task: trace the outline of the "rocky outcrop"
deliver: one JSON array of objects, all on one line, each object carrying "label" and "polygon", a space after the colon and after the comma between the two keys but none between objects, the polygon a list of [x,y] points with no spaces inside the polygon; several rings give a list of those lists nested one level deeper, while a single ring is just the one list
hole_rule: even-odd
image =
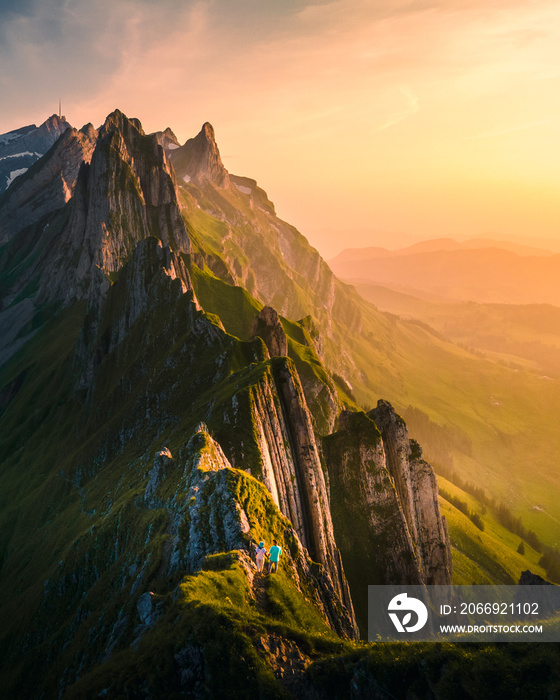
[{"label": "rocky outcrop", "polygon": [[163,147],[166,153],[170,151],[175,150],[181,146],[176,136],[172,130],[168,127],[163,131],[159,131],[152,134],[156,139],[159,145]]},{"label": "rocky outcrop", "polygon": [[78,192],[74,215],[70,228],[78,233],[74,236],[86,247],[77,266],[88,265],[89,261],[107,272],[116,272],[130,256],[139,241],[152,235],[176,253],[191,251],[191,245],[180,213],[174,173],[157,138],[145,135],[139,123],[128,119],[118,110],[109,116],[99,133],[98,143],[92,158],[91,165],[82,182],[83,188]]},{"label": "rocky outcrop", "polygon": [[[100,274],[92,280],[92,285],[98,282],[89,299],[89,312],[82,329],[74,356],[74,366],[80,369],[80,376],[75,389],[86,389],[90,395],[94,388],[97,371],[104,359],[118,348],[127,337],[142,315],[156,308],[168,308],[179,301],[184,294],[189,293],[182,306],[185,312],[184,322],[190,327],[194,325],[196,316],[200,314],[200,308],[195,298],[190,277],[182,258],[156,239],[151,237],[139,242],[130,260],[123,268],[116,283],[110,287],[106,278]],[[144,342],[148,342],[147,329],[144,333]],[[169,328],[170,338],[173,331]]]},{"label": "rocky outcrop", "polygon": [[367,635],[367,585],[407,584],[416,585],[423,583],[419,563],[396,488],[387,467],[385,451],[381,435],[372,420],[363,413],[342,412],[337,432],[323,438],[323,453],[330,484],[330,502],[335,538],[341,553],[345,571],[349,581],[359,626],[363,636]]},{"label": "rocky outcrop", "polygon": [[422,457],[422,452],[417,442],[409,440],[406,425],[388,402],[380,400],[376,408],[368,414],[375,422],[381,432],[387,457],[387,465],[395,484],[419,562],[423,580],[428,585],[451,585],[452,560],[450,544],[445,519],[441,514],[439,504],[437,480],[432,468]]},{"label": "rocky outcrop", "polygon": [[519,586],[544,585],[555,585],[538,575],[534,573],[529,570],[526,570],[521,573],[518,583]]},{"label": "rocky outcrop", "polygon": [[[341,414],[337,431],[323,439],[323,451],[330,484],[330,501],[335,536],[350,585],[361,631],[365,634],[367,627],[367,585],[409,584],[451,584],[451,550],[445,522],[440,513],[436,479],[430,466],[422,460],[418,449],[412,454],[405,425],[386,402],[380,402],[378,409],[367,414],[346,411]],[[379,418],[379,425],[373,419],[376,414]]]},{"label": "rocky outcrop", "polygon": [[288,356],[288,345],[286,335],[276,312],[272,307],[265,306],[255,318],[253,322],[251,334],[261,337],[267,347],[271,357]]},{"label": "rocky outcrop", "polygon": [[322,565],[337,596],[342,601],[353,621],[353,605],[337,545],[334,536],[326,485],[310,416],[299,377],[291,360],[279,358],[271,364],[271,371],[251,390],[253,405],[253,421],[259,451],[262,456],[262,478],[276,504],[284,515],[290,519],[299,538],[309,552],[311,558]]},{"label": "rocky outcrop", "polygon": [[210,436],[205,425],[201,424],[183,451],[176,459],[166,449],[156,454],[142,501],[139,505],[153,509],[166,508],[168,513],[168,538],[162,569],[170,576],[179,571],[195,572],[205,566],[206,559],[221,552],[238,551],[237,558],[243,561],[250,583],[255,573],[248,556],[251,543],[262,538],[271,541],[264,533],[269,532],[281,543],[283,550],[282,565],[299,588],[307,590],[331,627],[346,637],[355,638],[356,632],[352,609],[343,604],[338,584],[327,567],[317,567],[300,540],[300,532],[292,527],[268,491],[259,481],[239,470],[234,470],[218,442]]},{"label": "rocky outcrop", "polygon": [[211,124],[206,122],[197,136],[189,140],[181,147],[170,152],[170,158],[179,178],[186,182],[192,182],[198,184],[209,182],[220,188],[226,188],[230,186],[229,175],[222,162],[215,138],[214,130]]},{"label": "rocky outcrop", "polygon": [[98,134],[90,123],[80,130],[67,128],[48,153],[29,168],[25,177],[19,178],[0,198],[2,213],[0,220],[0,245],[12,239],[17,233],[39,221],[49,214],[64,206],[72,196],[81,165],[90,162]]},{"label": "rocky outcrop", "polygon": [[[61,138],[50,153],[31,168],[24,182],[16,184],[3,196],[0,235],[9,237],[17,230],[37,224],[28,236],[24,230],[14,241],[14,252],[24,263],[15,287],[4,300],[5,309],[25,287],[34,286],[37,304],[61,303],[65,305],[87,297],[90,304],[99,304],[122,267],[132,256],[139,243],[149,238],[158,239],[164,247],[175,255],[191,252],[191,245],[180,212],[174,172],[156,138],[145,135],[139,123],[116,111],[108,117],[98,134],[89,126],[80,132],[70,129]],[[176,259],[170,267],[184,267],[177,275],[185,279],[184,265]],[[11,255],[4,256],[9,265]]]}]

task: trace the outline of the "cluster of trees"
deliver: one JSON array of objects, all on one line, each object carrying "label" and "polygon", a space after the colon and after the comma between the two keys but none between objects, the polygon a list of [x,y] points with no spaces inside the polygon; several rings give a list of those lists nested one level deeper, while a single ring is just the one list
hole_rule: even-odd
[{"label": "cluster of trees", "polygon": [[451,494],[445,490],[440,488],[439,491],[440,495],[444,498],[470,519],[476,527],[482,531],[484,530],[484,523],[480,515],[476,512],[470,510],[467,503],[458,497]]},{"label": "cluster of trees", "polygon": [[[520,517],[516,517],[508,507],[491,496],[483,489],[469,482],[464,480],[451,469],[445,466],[433,463],[436,472],[476,499],[484,508],[483,513],[489,508],[500,524],[508,530],[522,538],[517,551],[524,556],[525,550],[524,542],[528,544],[536,551],[542,555],[538,564],[545,569],[548,579],[553,582],[560,583],[560,552],[556,549],[542,543],[535,532],[525,527]],[[478,513],[469,513],[468,505],[460,499],[452,496],[440,488],[441,495],[466,515],[478,526],[476,519],[483,523]]]},{"label": "cluster of trees", "polygon": [[401,414],[406,423],[410,434],[418,437],[421,444],[429,446],[430,460],[432,464],[439,463],[444,469],[453,470],[453,452],[461,452],[470,456],[472,452],[472,443],[468,436],[458,428],[444,427],[431,420],[427,414],[418,408],[409,405]]},{"label": "cluster of trees", "polygon": [[[525,527],[520,517],[515,516],[508,506],[487,493],[484,489],[461,478],[453,469],[453,451],[459,451],[471,455],[472,445],[468,437],[458,429],[442,426],[432,421],[428,415],[419,409],[409,405],[402,413],[411,433],[420,437],[423,444],[429,445],[429,459],[437,474],[445,478],[465,492],[474,497],[482,507],[482,516],[488,508],[503,527],[520,537],[521,541],[518,551],[524,555],[525,543],[542,555],[538,563],[545,569],[548,580],[560,583],[560,553],[557,549],[543,544],[535,532]],[[480,530],[484,530],[484,523],[480,514],[469,509],[466,502],[440,489],[441,495],[467,516]]]}]

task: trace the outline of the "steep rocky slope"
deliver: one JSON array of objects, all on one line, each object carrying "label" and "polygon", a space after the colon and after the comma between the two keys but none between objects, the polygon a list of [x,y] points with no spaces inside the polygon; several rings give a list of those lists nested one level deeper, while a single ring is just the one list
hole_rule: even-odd
[{"label": "steep rocky slope", "polygon": [[336,432],[322,438],[329,483],[335,537],[340,549],[352,591],[359,624],[365,627],[367,623],[367,586],[406,583],[412,585],[448,585],[452,583],[451,549],[444,520],[439,509],[437,482],[432,467],[422,460],[419,446],[409,440],[406,425],[387,402],[380,401],[377,408],[366,414],[359,412],[342,412]]},{"label": "steep rocky slope", "polygon": [[[213,168],[202,164],[199,180],[185,181],[181,162],[174,160],[184,218],[193,244],[194,260],[203,273],[192,278],[195,286],[204,286],[205,304],[218,308],[218,285],[212,277],[247,290],[261,306],[270,306],[284,319],[299,319],[307,334],[305,346],[289,343],[290,357],[314,352],[331,373],[330,381],[340,400],[350,407],[373,407],[382,396],[406,419],[413,436],[419,439],[429,460],[475,484],[507,503],[547,544],[554,545],[560,535],[559,480],[554,455],[560,447],[560,438],[552,417],[560,408],[560,386],[537,375],[507,367],[508,358],[492,361],[450,343],[425,326],[380,312],[337,278],[300,233],[278,217],[266,193],[252,180],[230,174],[227,184],[212,130],[204,127],[196,138],[203,152],[212,157]],[[253,315],[242,324],[224,320],[225,328],[246,340],[251,337]],[[315,424],[321,434],[330,433],[335,424],[326,417]],[[302,378],[308,402],[312,403],[311,385]],[[167,154],[172,160],[179,149],[171,148]],[[528,473],[524,465],[532,463],[535,470]],[[196,168],[187,177],[195,177]]]},{"label": "steep rocky slope", "polygon": [[[226,281],[237,263],[212,244],[193,198],[203,201],[208,183],[238,198],[243,222],[248,194],[219,175],[219,163],[209,127],[183,151],[191,179],[182,194],[166,152],[174,142],[171,134],[146,135],[139,122],[115,111],[100,129],[67,130],[48,153],[0,198],[0,216],[6,241],[0,256],[1,322],[13,329],[0,366],[0,457],[4,482],[0,500],[0,579],[5,596],[0,611],[1,683],[7,697],[80,697],[167,696],[165,689],[156,692],[138,669],[149,656],[158,679],[164,666],[173,665],[173,692],[219,693],[241,679],[240,697],[272,689],[278,697],[287,691],[282,677],[301,678],[305,668],[322,654],[343,650],[358,634],[352,599],[387,566],[387,581],[449,581],[449,541],[439,513],[434,475],[410,444],[401,420],[383,403],[368,415],[343,413],[336,432],[322,443],[319,436],[332,431],[342,406],[332,377],[320,360],[324,348],[318,323],[307,317],[296,323]],[[307,296],[294,300],[305,279],[320,319],[335,309],[338,285],[317,254],[315,267],[297,269],[286,263],[304,239],[286,224],[284,256],[271,249],[267,263],[294,293],[281,310],[305,308]],[[280,574],[264,581],[250,561],[254,542],[276,538],[284,550]],[[356,575],[347,531],[341,526],[355,515],[364,523],[363,539],[373,544],[365,579]],[[397,530],[406,564],[386,562],[389,547],[380,543],[388,526]],[[359,483],[360,498],[350,506],[346,481]],[[367,430],[358,432],[363,445],[356,452],[354,421],[367,420]],[[258,191],[250,196],[258,211],[273,211]],[[43,203],[39,196],[53,179],[56,184]],[[259,274],[258,295],[268,291]],[[235,240],[238,250],[251,239]]]}]

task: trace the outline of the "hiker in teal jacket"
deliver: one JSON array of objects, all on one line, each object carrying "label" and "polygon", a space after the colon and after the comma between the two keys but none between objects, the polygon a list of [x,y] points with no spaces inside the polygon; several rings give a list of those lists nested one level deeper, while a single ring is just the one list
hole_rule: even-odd
[{"label": "hiker in teal jacket", "polygon": [[273,546],[270,548],[269,553],[270,564],[269,567],[269,573],[276,573],[278,566],[280,556],[282,552],[282,548],[278,545],[276,540],[273,540]]}]

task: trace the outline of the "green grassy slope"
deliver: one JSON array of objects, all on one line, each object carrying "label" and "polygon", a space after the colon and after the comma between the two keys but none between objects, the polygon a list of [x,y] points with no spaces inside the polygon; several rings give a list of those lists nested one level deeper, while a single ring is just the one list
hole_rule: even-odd
[{"label": "green grassy slope", "polygon": [[[541,554],[524,542],[524,556],[517,552],[521,539],[500,524],[493,513],[472,496],[440,476],[438,480],[440,491],[440,502],[442,513],[447,520],[453,556],[453,582],[457,585],[486,584],[516,584],[519,580],[521,572],[528,569],[546,579],[546,573],[538,564]],[[475,523],[453,504],[454,498],[467,505],[469,512],[477,514],[483,527],[482,531]]]},{"label": "green grassy slope", "polygon": [[431,301],[378,286],[356,283],[356,288],[362,296],[383,311],[393,313],[404,318],[415,319],[427,324],[445,337],[466,347],[481,351],[490,357],[513,366],[530,369],[555,378],[560,377],[560,308],[551,305],[533,304],[521,305],[440,302]]},{"label": "green grassy slope", "polygon": [[[380,397],[390,401],[407,421],[412,435],[422,444],[428,461],[439,462],[444,454],[449,466],[464,478],[483,487],[508,506],[549,545],[560,544],[560,483],[555,456],[560,452],[560,437],[555,418],[560,408],[560,390],[556,382],[545,380],[523,368],[511,368],[444,340],[427,327],[383,313],[364,300],[354,289],[338,281],[300,234],[238,191],[218,191],[209,185],[203,192],[191,186],[183,190],[186,222],[196,233],[200,252],[206,248],[221,256],[231,276],[239,281],[262,304],[268,303],[292,319],[310,314],[319,328],[321,356],[326,369],[344,379],[336,387],[345,393],[340,397],[351,404],[354,399],[363,407],[373,407]],[[240,248],[244,262],[236,268],[234,256]],[[421,415],[438,430],[426,430]]]}]

